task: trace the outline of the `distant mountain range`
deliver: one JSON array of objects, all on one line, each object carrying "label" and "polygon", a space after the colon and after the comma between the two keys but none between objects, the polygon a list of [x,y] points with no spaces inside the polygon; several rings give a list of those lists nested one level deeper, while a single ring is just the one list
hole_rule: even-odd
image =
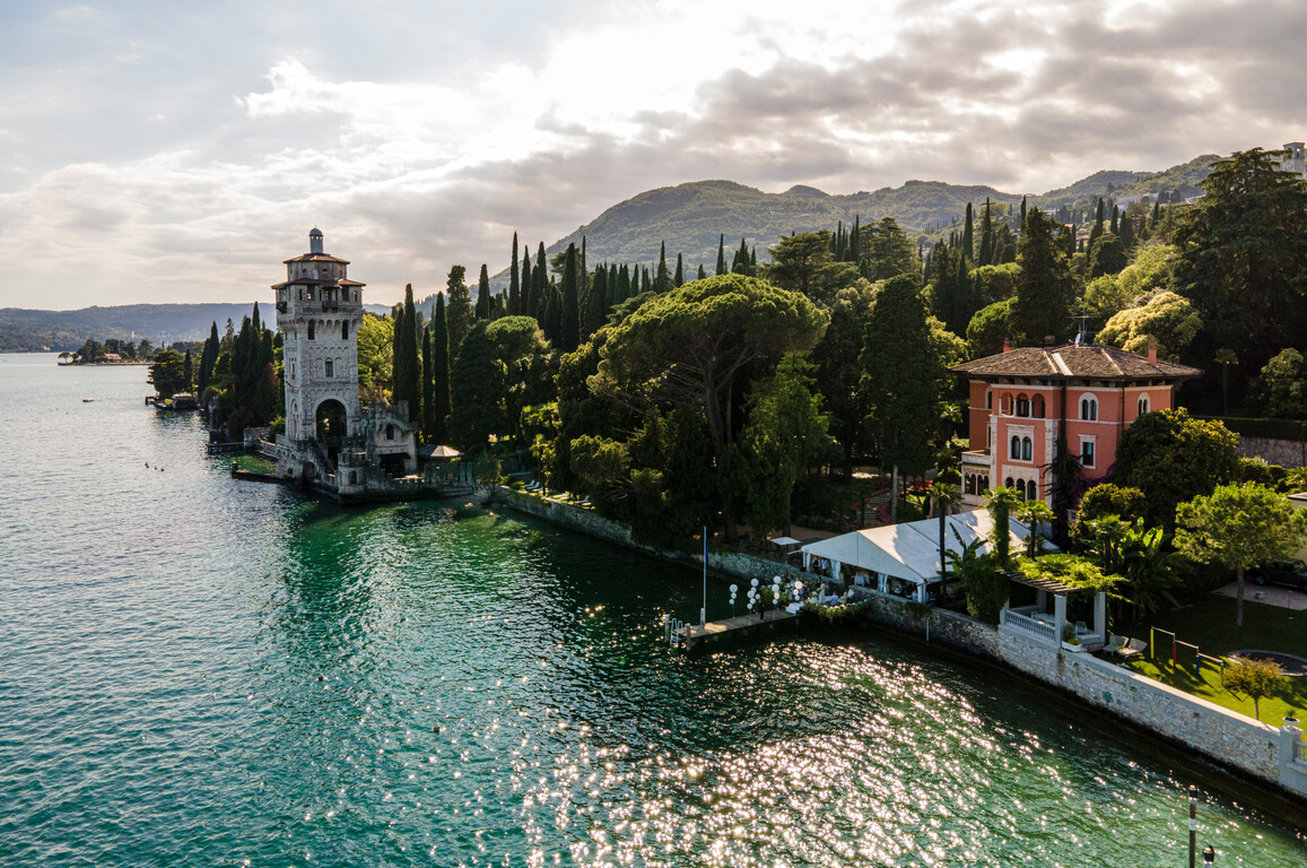
[{"label": "distant mountain range", "polygon": [[[1023,196],[987,187],[912,180],[899,187],[836,196],[808,186],[796,186],[774,195],[727,180],[707,180],[647,191],[610,207],[591,222],[545,248],[551,255],[585,239],[590,268],[603,262],[656,264],[661,243],[665,243],[670,268],[680,253],[691,275],[701,262],[711,273],[715,266],[720,236],[724,235],[728,259],[743,239],[766,260],[766,248],[788,233],[833,229],[841,222],[850,227],[856,218],[865,223],[892,216],[908,231],[928,239],[947,233],[963,218],[968,201],[978,209],[987,197],[993,202],[1015,207]],[[224,330],[228,318],[237,324],[251,310],[248,304],[142,304],[63,311],[0,308],[0,351],[74,350],[90,338],[147,338],[153,343],[203,339],[214,321]],[[1168,192],[1184,197],[1195,196],[1217,155],[1204,155],[1161,172],[1100,171],[1066,187],[1029,197],[1030,206],[1045,208],[1067,207],[1074,213],[1091,213],[1098,197],[1116,200]],[[496,290],[508,285],[507,268],[491,279]],[[368,305],[374,313],[389,313],[388,305]],[[536,242],[522,239],[534,249]]]}]

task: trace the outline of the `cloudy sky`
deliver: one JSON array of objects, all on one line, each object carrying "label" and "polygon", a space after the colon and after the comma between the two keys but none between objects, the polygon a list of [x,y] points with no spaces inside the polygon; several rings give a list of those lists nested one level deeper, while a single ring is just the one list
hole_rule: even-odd
[{"label": "cloudy sky", "polygon": [[898,185],[909,178],[990,184],[1011,192],[1042,192],[1103,168],[1158,170],[1199,155],[1307,138],[1307,5],[1299,0],[1177,0],[1173,2],[1026,0],[996,2],[795,0],[478,0],[227,0],[205,4],[167,0],[91,0],[79,3],[2,0],[0,27],[0,306],[67,308],[140,302],[243,301],[268,298],[284,259],[305,251],[311,225],[325,230],[328,251],[352,260],[351,276],[369,283],[368,301],[391,303],[411,281],[420,297],[440,288],[450,265],[505,267],[513,230],[532,245],[552,242],[619,201],[651,187],[725,177],[774,193],[801,182],[838,194]]}]

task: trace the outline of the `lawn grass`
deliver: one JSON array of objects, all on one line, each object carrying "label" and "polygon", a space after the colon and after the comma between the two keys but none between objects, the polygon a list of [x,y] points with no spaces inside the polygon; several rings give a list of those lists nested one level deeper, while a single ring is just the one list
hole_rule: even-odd
[{"label": "lawn grass", "polygon": [[[1245,600],[1243,627],[1235,627],[1235,599],[1212,593],[1193,605],[1156,615],[1149,622],[1124,628],[1120,632],[1148,642],[1150,626],[1172,631],[1180,641],[1198,645],[1202,654],[1225,658],[1233,651],[1244,649],[1276,651],[1307,657],[1307,613]],[[1205,662],[1198,676],[1194,674],[1192,651],[1180,647],[1176,667],[1171,664],[1171,646],[1169,637],[1158,634],[1156,647],[1157,659],[1148,659],[1148,651],[1129,665],[1134,671],[1248,716],[1255,716],[1252,700],[1236,698],[1221,687],[1218,667]],[[1307,677],[1285,678],[1277,695],[1264,698],[1260,704],[1261,720],[1277,727],[1290,709],[1296,709],[1300,718],[1307,709]]]}]

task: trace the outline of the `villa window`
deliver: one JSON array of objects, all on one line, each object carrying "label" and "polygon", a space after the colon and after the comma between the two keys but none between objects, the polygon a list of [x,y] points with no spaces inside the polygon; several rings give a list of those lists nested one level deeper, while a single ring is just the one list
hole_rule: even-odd
[{"label": "villa window", "polygon": [[986,390],[986,409],[992,410],[993,406],[993,395],[992,390]]},{"label": "villa window", "polygon": [[1083,440],[1081,443],[1081,456],[1080,456],[1082,467],[1091,468],[1095,467],[1095,441],[1091,440]]},{"label": "villa window", "polygon": [[1024,395],[1017,398],[1017,410],[1016,415],[1020,417],[1030,417],[1030,403],[1029,398]]},{"label": "villa window", "polygon": [[1023,437],[1021,443],[1021,454],[1022,460],[1028,461],[1032,460],[1032,439],[1029,437]]},{"label": "villa window", "polygon": [[976,476],[973,474],[966,474],[964,481],[964,494],[972,495],[976,493]]},{"label": "villa window", "polygon": [[1081,419],[1085,421],[1097,421],[1098,417],[1098,403],[1095,397],[1087,397],[1082,399],[1081,404]]},{"label": "villa window", "polygon": [[1030,480],[1027,484],[1027,492],[1026,497],[1030,500],[1034,500],[1038,499],[1037,483],[1033,480]]},{"label": "villa window", "polygon": [[977,494],[983,495],[989,493],[989,484],[987,475],[982,475],[978,476],[977,489]]},{"label": "villa window", "polygon": [[395,427],[392,425],[387,425],[386,430],[386,439],[393,441],[395,438]]},{"label": "villa window", "polygon": [[1012,415],[1012,396],[1005,394],[1001,397],[1000,404],[1000,411],[1002,415]]},{"label": "villa window", "polygon": [[1036,395],[1032,401],[1032,415],[1036,418],[1045,418],[1045,401],[1042,395]]},{"label": "villa window", "polygon": [[1005,480],[1005,487],[1011,489],[1014,485],[1014,479],[1010,477]]},{"label": "villa window", "polygon": [[1019,460],[1021,456],[1021,441],[1019,437],[1013,436],[1010,443],[1010,457],[1015,460]]},{"label": "villa window", "polygon": [[1141,416],[1149,412],[1149,400],[1147,395],[1146,395],[1139,398],[1138,403],[1138,415]]},{"label": "villa window", "polygon": [[326,378],[333,378],[334,374],[334,364],[332,359],[327,359],[324,363],[324,373]]}]

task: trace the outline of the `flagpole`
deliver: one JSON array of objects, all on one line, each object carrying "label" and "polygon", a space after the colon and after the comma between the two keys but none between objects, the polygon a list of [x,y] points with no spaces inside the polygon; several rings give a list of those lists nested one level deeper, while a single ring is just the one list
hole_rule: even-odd
[{"label": "flagpole", "polygon": [[708,538],[706,524],[703,529],[703,604],[701,610],[701,624],[706,624],[706,585],[708,561]]}]

